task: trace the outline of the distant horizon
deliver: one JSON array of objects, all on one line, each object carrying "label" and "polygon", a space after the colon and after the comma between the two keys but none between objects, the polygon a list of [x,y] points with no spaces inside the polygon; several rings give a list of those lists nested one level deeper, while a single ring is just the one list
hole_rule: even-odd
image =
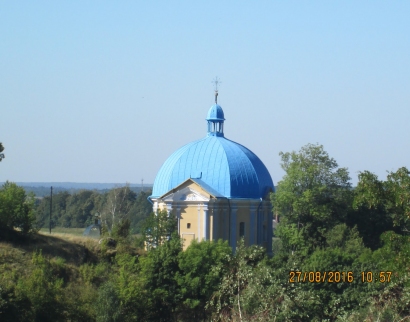
[{"label": "distant horizon", "polygon": [[[142,186],[141,183],[128,183],[130,182],[122,183],[113,183],[105,182],[107,183],[89,182],[69,182],[65,181],[59,182],[58,181],[54,182],[19,182],[9,181],[15,183],[18,185],[28,187],[48,187],[50,186],[64,188],[69,187],[67,188],[90,187],[97,186],[104,189],[119,186],[125,186],[127,183],[131,187],[151,187],[154,185],[150,183],[144,183]],[[0,184],[4,184],[6,181],[2,181]]]}]

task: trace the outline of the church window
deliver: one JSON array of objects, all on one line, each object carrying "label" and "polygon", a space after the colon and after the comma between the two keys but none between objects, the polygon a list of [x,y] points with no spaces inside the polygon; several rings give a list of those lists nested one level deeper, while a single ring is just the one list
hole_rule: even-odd
[{"label": "church window", "polygon": [[187,223],[187,229],[190,229],[191,227],[191,223]]},{"label": "church window", "polygon": [[244,222],[240,222],[239,229],[239,235],[240,237],[244,237],[245,235],[245,224]]},{"label": "church window", "polygon": [[267,232],[266,225],[263,225],[263,241],[266,242],[267,240]]}]

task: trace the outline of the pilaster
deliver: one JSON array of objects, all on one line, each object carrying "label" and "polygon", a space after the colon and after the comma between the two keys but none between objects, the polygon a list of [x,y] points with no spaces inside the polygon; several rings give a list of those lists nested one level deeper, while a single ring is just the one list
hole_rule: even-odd
[{"label": "pilaster", "polygon": [[199,204],[198,203],[197,210],[197,227],[198,233],[197,231],[198,235],[197,240],[200,241],[201,241],[201,219],[200,221],[201,214],[200,212],[201,208]]},{"label": "pilaster", "polygon": [[256,227],[257,223],[257,213],[256,215],[257,206],[255,205],[251,205],[250,208],[250,234],[249,236],[250,240],[250,245],[253,245],[257,243],[255,236]]},{"label": "pilaster", "polygon": [[220,238],[219,233],[219,209],[218,205],[214,204],[213,203],[212,214],[212,222],[213,226],[212,231],[212,240],[215,241],[219,238]]},{"label": "pilaster", "polygon": [[209,240],[209,220],[208,205],[206,204],[202,206],[203,210],[203,240]]},{"label": "pilaster", "polygon": [[181,207],[178,203],[176,209],[177,212],[176,214],[177,218],[178,232],[179,236],[180,234],[180,227],[181,211]]}]

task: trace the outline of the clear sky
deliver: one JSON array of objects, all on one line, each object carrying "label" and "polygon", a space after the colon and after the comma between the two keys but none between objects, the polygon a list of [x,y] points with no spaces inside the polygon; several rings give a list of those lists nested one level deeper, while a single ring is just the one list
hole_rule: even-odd
[{"label": "clear sky", "polygon": [[37,1],[0,1],[0,140],[5,147],[6,158],[0,163],[0,181],[83,182],[141,182],[152,183],[159,168],[170,154],[183,145],[206,135],[206,115],[214,99],[211,81],[216,75],[222,80],[218,101],[225,111],[225,137],[245,145],[262,159],[276,184],[282,177],[279,152],[296,150],[308,143],[320,143],[341,166],[349,168],[353,183],[357,182],[357,171],[370,170],[385,179],[386,171],[393,171],[402,166],[410,166],[410,1],[137,1]]}]

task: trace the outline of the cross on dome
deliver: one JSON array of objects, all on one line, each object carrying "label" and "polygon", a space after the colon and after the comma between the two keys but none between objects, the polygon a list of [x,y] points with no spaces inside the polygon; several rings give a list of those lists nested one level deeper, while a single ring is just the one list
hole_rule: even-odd
[{"label": "cross on dome", "polygon": [[215,104],[211,106],[210,110],[208,112],[206,120],[207,120],[208,124],[208,136],[215,136],[224,137],[223,127],[225,118],[224,117],[224,113],[221,106],[217,104],[218,89],[218,85],[220,82],[217,77],[216,77],[214,81],[213,82],[215,85]]},{"label": "cross on dome", "polygon": [[220,84],[221,83],[217,76],[216,76],[214,80],[211,82],[214,83],[215,95],[215,104],[217,104],[218,90],[218,84]]}]

